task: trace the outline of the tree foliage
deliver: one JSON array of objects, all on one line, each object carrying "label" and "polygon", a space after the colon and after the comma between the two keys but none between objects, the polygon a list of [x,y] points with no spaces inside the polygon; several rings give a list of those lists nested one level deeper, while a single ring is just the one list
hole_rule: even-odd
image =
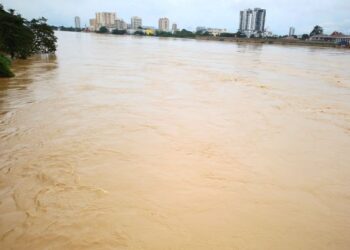
[{"label": "tree foliage", "polygon": [[169,37],[186,38],[194,38],[196,36],[195,33],[192,32],[185,29],[180,30],[182,31],[176,31],[175,33],[163,31],[156,31],[156,36],[161,37]]},{"label": "tree foliage", "polygon": [[194,38],[195,36],[196,35],[192,32],[185,29],[180,30],[182,31],[176,31],[174,35],[175,37],[184,38]]},{"label": "tree foliage", "polygon": [[57,39],[52,28],[47,24],[47,20],[43,17],[39,19],[34,19],[30,21],[29,25],[34,35],[33,48],[33,52],[36,53],[45,53],[43,54],[54,53],[56,50],[56,45]]},{"label": "tree foliage", "polygon": [[241,38],[245,38],[248,36],[246,34],[240,31],[239,30],[236,34],[236,37]]},{"label": "tree foliage", "polygon": [[163,37],[171,37],[174,35],[170,32],[162,31],[158,30],[157,32],[156,30],[156,36]]},{"label": "tree foliage", "polygon": [[24,58],[28,56],[31,52],[34,36],[30,29],[26,24],[26,20],[19,15],[15,15],[13,9],[8,12],[0,8],[0,50],[10,55],[12,58],[17,57]]},{"label": "tree foliage", "polygon": [[[25,59],[30,56],[37,53],[54,53],[56,50],[56,45],[57,39],[54,34],[52,27],[48,26],[46,18],[35,19],[28,21],[19,14],[16,14],[15,9],[9,9],[9,11],[4,10],[4,6],[0,4],[0,52],[13,58]],[[0,54],[0,76],[10,76],[14,75],[9,70],[10,65],[6,56]]]},{"label": "tree foliage", "polygon": [[144,32],[140,30],[136,30],[138,31],[134,32],[134,36],[135,35],[143,36],[144,34]]},{"label": "tree foliage", "polygon": [[308,40],[309,39],[309,35],[307,34],[303,34],[301,38],[303,40]]},{"label": "tree foliage", "polygon": [[312,36],[318,35],[322,35],[323,33],[323,28],[321,26],[317,25],[313,28],[313,29],[310,34],[310,38]]},{"label": "tree foliage", "polygon": [[213,36],[206,30],[200,30],[196,31],[195,35],[198,36]]},{"label": "tree foliage", "polygon": [[12,59],[16,57],[19,58],[24,59],[31,55],[38,53],[54,53],[56,50],[56,44],[57,40],[51,27],[47,25],[45,18],[35,19],[28,21],[19,14],[15,14],[15,10],[11,9],[7,13],[1,5],[0,7],[0,51],[10,55]]},{"label": "tree foliage", "polygon": [[1,54],[0,55],[0,77],[13,77],[14,75],[11,71],[9,67],[10,67],[11,63],[10,59]]},{"label": "tree foliage", "polygon": [[236,37],[236,33],[229,33],[225,32],[227,33],[222,33],[218,36],[223,37]]},{"label": "tree foliage", "polygon": [[124,35],[128,32],[126,30],[122,30],[114,29],[112,32],[112,34],[119,35]]},{"label": "tree foliage", "polygon": [[98,33],[104,33],[104,34],[109,32],[107,28],[104,26],[103,26],[99,29]]}]

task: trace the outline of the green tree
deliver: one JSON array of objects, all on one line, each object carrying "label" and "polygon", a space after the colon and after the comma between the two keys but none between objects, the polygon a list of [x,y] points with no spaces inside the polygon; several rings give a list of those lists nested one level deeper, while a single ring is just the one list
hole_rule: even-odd
[{"label": "green tree", "polygon": [[109,32],[107,28],[104,26],[103,26],[99,29],[98,33],[103,33],[104,34]]},{"label": "green tree", "polygon": [[309,39],[309,35],[307,34],[303,34],[301,39],[304,40],[308,40]]},{"label": "green tree", "polygon": [[56,45],[57,39],[52,28],[47,24],[47,20],[43,16],[42,18],[36,19],[32,19],[29,23],[29,25],[34,35],[33,50],[34,53],[45,53],[43,54],[54,53],[56,50]]},{"label": "green tree", "polygon": [[247,37],[246,34],[240,31],[239,30],[236,34],[237,37],[240,38],[246,38]]},{"label": "green tree", "polygon": [[223,37],[234,37],[237,35],[234,33],[222,33],[218,36]]},{"label": "green tree", "polygon": [[204,30],[198,30],[200,31],[196,31],[195,35],[198,36],[212,36],[208,31]]},{"label": "green tree", "polygon": [[7,12],[0,3],[0,52],[5,54],[1,55],[0,66],[1,67],[0,76],[11,76],[8,72],[10,64],[9,64],[7,59],[4,55],[8,55],[12,58],[17,58],[24,59],[36,53],[54,53],[56,50],[56,45],[57,39],[54,34],[52,27],[48,26],[45,18],[35,19],[28,21],[26,19],[22,18],[20,14],[16,14],[15,10],[11,9]]},{"label": "green tree", "polygon": [[17,57],[21,58],[25,58],[31,54],[32,47],[34,39],[34,35],[28,26],[24,25],[26,20],[19,15],[15,15],[14,10],[10,10],[9,13],[3,10],[3,7],[0,11],[0,50],[10,55],[12,58]]},{"label": "green tree", "polygon": [[67,27],[61,26],[58,28],[62,31],[68,31],[75,32],[76,30],[76,29],[72,27]]},{"label": "green tree", "polygon": [[180,31],[175,32],[174,36],[176,37],[185,38],[194,38],[195,36],[196,35],[192,32],[185,29],[183,29]]},{"label": "green tree", "polygon": [[310,38],[312,36],[318,35],[322,35],[323,33],[323,28],[321,26],[317,25],[313,28],[313,29],[310,34]]},{"label": "green tree", "polygon": [[138,35],[143,36],[144,34],[144,32],[140,30],[136,30],[138,31],[134,32],[134,35]]},{"label": "green tree", "polygon": [[170,32],[162,31],[156,31],[156,36],[163,37],[171,37],[174,35]]},{"label": "green tree", "polygon": [[114,29],[112,32],[112,34],[119,35],[124,35],[128,32],[126,30],[122,30]]},{"label": "green tree", "polygon": [[0,77],[12,77],[15,75],[11,72],[10,68],[11,62],[8,58],[1,54],[0,55]]}]

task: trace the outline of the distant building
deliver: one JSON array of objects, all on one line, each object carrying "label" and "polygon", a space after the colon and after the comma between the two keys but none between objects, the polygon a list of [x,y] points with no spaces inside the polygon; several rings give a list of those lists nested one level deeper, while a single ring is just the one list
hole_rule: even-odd
[{"label": "distant building", "polygon": [[317,35],[310,37],[310,40],[313,41],[327,42],[334,43],[339,45],[343,45],[350,46],[350,36],[341,34],[336,34],[332,35]]},{"label": "distant building", "polygon": [[96,12],[96,17],[95,22],[96,22],[95,26],[97,30],[104,26],[108,28],[111,28],[115,26],[116,14],[117,13],[111,12],[98,12],[97,14]]},{"label": "distant building", "polygon": [[240,12],[240,18],[239,31],[246,34],[249,38],[252,35],[261,34],[265,31],[265,27],[266,11],[265,9],[256,8],[252,9],[248,9],[241,11]]},{"label": "distant building", "polygon": [[330,35],[333,36],[343,36],[345,35],[341,32],[335,31]]},{"label": "distant building", "polygon": [[96,19],[90,19],[89,22],[89,27],[90,31],[96,31]]},{"label": "distant building", "polygon": [[197,33],[202,33],[202,34],[207,33],[211,34],[209,35],[217,36],[223,33],[226,33],[227,31],[226,29],[212,28],[208,28],[200,26],[201,27],[197,27],[196,30]]},{"label": "distant building", "polygon": [[172,31],[174,34],[177,30],[178,32],[178,28],[176,23],[173,23],[172,26]]},{"label": "distant building", "polygon": [[290,27],[289,31],[289,35],[290,37],[295,35],[295,28],[294,27]]},{"label": "distant building", "polygon": [[196,32],[198,32],[205,33],[207,30],[207,28],[203,26],[199,26],[196,28]]},{"label": "distant building", "polygon": [[169,31],[169,27],[170,23],[168,18],[164,17],[166,18],[160,18],[159,21],[159,29],[160,31],[164,31],[168,32]]},{"label": "distant building", "polygon": [[228,31],[225,29],[211,28],[207,28],[206,31],[210,34],[214,36],[218,36],[223,33],[225,33]]},{"label": "distant building", "polygon": [[118,17],[115,21],[115,28],[118,30],[127,30],[127,23],[122,19],[118,19]]},{"label": "distant building", "polygon": [[81,27],[80,17],[78,16],[76,16],[75,19],[75,27],[76,29],[80,29]]},{"label": "distant building", "polygon": [[138,30],[136,29],[142,28],[142,19],[139,17],[135,16],[131,18],[131,29]]}]

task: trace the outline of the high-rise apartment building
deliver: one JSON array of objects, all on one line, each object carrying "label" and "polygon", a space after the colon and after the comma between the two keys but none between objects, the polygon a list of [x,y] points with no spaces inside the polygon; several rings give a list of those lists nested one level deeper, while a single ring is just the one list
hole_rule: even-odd
[{"label": "high-rise apartment building", "polygon": [[96,31],[96,19],[90,19],[89,22],[89,29],[92,31]]},{"label": "high-rise apartment building", "polygon": [[113,27],[115,24],[116,17],[116,13],[110,12],[100,12],[96,13],[96,29],[98,29],[102,27],[102,26],[109,27]]},{"label": "high-rise apartment building", "polygon": [[165,17],[166,18],[160,18],[159,21],[159,30],[162,31],[169,31],[169,27],[170,23],[169,19]]},{"label": "high-rise apartment building", "polygon": [[140,27],[142,28],[142,19],[139,17],[135,16],[131,18],[131,29],[135,29],[134,30],[141,28]]},{"label": "high-rise apartment building", "polygon": [[122,19],[118,19],[118,17],[115,21],[115,25],[117,30],[127,30],[127,23]]},{"label": "high-rise apartment building", "polygon": [[290,37],[295,35],[295,28],[294,27],[290,27],[289,31],[289,35]]},{"label": "high-rise apartment building", "polygon": [[178,32],[178,28],[176,23],[173,23],[172,26],[172,31],[174,34],[177,30]]},{"label": "high-rise apartment building", "polygon": [[78,16],[76,16],[75,19],[75,27],[76,29],[80,29],[81,27],[80,17]]},{"label": "high-rise apartment building", "polygon": [[263,33],[265,29],[266,10],[264,9],[257,8],[253,9],[248,9],[241,11],[240,12],[240,20],[239,31],[245,33],[248,37],[253,34],[258,33]]}]

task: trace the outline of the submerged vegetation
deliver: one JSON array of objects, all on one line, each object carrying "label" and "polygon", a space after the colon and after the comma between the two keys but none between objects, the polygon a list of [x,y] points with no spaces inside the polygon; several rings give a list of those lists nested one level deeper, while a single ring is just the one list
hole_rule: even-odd
[{"label": "submerged vegetation", "polygon": [[47,19],[43,18],[27,20],[17,13],[12,8],[7,11],[4,8],[0,3],[0,77],[9,77],[14,75],[9,69],[11,62],[8,58],[15,59],[13,58],[25,59],[34,54],[45,53],[54,53],[56,50],[56,45],[57,39],[52,28],[47,23]]},{"label": "submerged vegetation", "polygon": [[13,77],[14,75],[11,71],[9,67],[10,67],[11,63],[10,59],[5,56],[1,54],[0,55],[0,76],[7,77]]}]

